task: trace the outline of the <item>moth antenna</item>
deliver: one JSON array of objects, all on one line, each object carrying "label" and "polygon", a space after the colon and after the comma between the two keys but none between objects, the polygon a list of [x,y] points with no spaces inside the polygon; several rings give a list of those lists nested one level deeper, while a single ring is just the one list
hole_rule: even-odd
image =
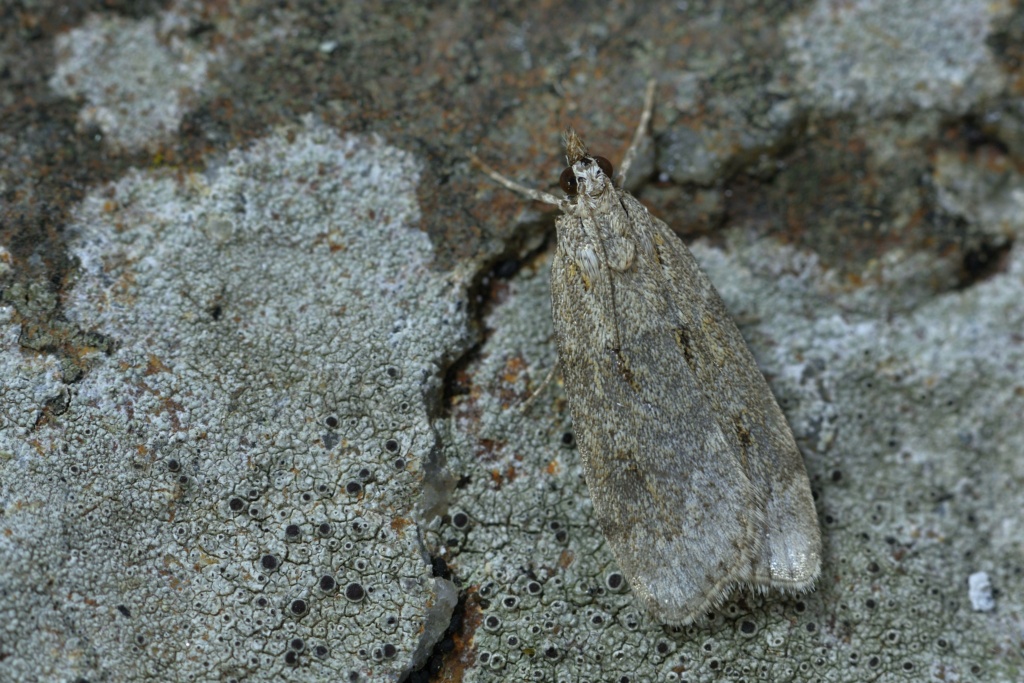
[{"label": "moth antenna", "polygon": [[652,116],[656,80],[650,79],[647,84],[643,110],[641,117],[629,147],[620,165],[617,177],[617,186],[623,187],[628,176],[629,170],[638,154],[639,148],[644,138]]}]

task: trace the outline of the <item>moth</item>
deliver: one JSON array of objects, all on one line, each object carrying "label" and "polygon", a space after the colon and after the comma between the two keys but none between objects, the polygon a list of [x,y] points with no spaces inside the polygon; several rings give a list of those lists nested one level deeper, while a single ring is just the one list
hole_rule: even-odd
[{"label": "moth", "polygon": [[654,83],[648,85],[644,111],[615,183],[609,160],[591,154],[581,137],[571,128],[563,135],[568,165],[560,177],[564,198],[520,186],[473,157],[496,182],[526,198],[557,206],[563,214],[556,220],[557,244],[550,276],[553,315],[559,360],[579,450],[597,521],[634,593],[658,622],[686,625],[717,609],[735,588],[810,590],[821,569],[821,540],[808,477],[794,437],[759,368],[714,286],[679,237],[621,186],[651,118]]}]

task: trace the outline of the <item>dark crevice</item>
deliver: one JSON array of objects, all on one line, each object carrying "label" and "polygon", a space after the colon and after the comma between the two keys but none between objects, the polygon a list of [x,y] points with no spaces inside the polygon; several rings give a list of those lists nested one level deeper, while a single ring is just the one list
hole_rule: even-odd
[{"label": "dark crevice", "polygon": [[459,599],[454,610],[448,627],[431,651],[425,663],[418,669],[411,672],[405,680],[409,683],[429,683],[452,679],[443,675],[452,655],[455,651],[463,635],[467,605],[467,596],[466,592],[460,592]]},{"label": "dark crevice", "polygon": [[1013,240],[1005,240],[995,244],[982,242],[964,250],[958,279],[957,288],[962,290],[1005,270],[1013,244]]}]

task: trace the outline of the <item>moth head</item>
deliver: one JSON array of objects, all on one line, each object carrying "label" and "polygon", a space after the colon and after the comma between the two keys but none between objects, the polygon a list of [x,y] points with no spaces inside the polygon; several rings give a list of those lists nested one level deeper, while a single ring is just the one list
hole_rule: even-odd
[{"label": "moth head", "polygon": [[605,157],[590,155],[583,140],[573,129],[569,127],[564,135],[568,165],[563,171],[560,177],[560,186],[569,197],[575,197],[581,195],[596,196],[612,185],[613,166]]},{"label": "moth head", "polygon": [[599,194],[606,187],[611,185],[613,169],[612,164],[604,157],[587,155],[564,169],[560,177],[560,186],[567,195],[574,196],[582,194],[592,196]]}]

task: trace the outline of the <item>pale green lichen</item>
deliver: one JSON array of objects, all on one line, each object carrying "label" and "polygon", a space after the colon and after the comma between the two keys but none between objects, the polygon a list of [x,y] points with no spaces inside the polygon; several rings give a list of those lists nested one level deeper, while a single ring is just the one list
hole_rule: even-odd
[{"label": "pale green lichen", "polygon": [[[431,243],[415,227],[418,168],[410,156],[371,138],[342,138],[311,123],[287,136],[285,131],[232,154],[207,177],[135,172],[85,198],[68,232],[82,270],[63,307],[71,324],[115,338],[117,349],[76,384],[61,384],[55,357],[17,347],[18,325],[5,326],[2,449],[16,455],[2,463],[3,517],[5,669],[17,678],[222,679],[271,680],[294,668],[315,679],[360,677],[391,681],[422,662],[455,608],[453,587],[433,573],[412,517],[424,462],[436,446],[423,397],[437,386],[438,360],[457,353],[465,343],[459,284],[430,269]],[[70,405],[60,417],[38,422],[43,405],[61,391],[70,391]]]},{"label": "pale green lichen", "polygon": [[92,15],[80,26],[56,38],[57,66],[50,80],[51,87],[63,96],[83,98],[85,105],[78,113],[83,126],[96,126],[111,145],[128,149],[151,147],[158,140],[167,138],[175,133],[182,118],[207,84],[207,70],[218,55],[206,51],[187,38],[189,22],[179,15],[167,12],[158,19],[153,17],[137,21]]},{"label": "pale green lichen", "polygon": [[961,112],[980,99],[998,94],[1006,85],[1004,72],[999,68],[985,42],[993,24],[1009,15],[1011,3],[1001,0],[854,0],[840,3],[818,0],[805,12],[795,13],[784,27],[790,60],[797,68],[798,90],[803,89],[805,98],[822,111],[862,113],[873,116],[906,112],[913,109],[936,109]]}]

